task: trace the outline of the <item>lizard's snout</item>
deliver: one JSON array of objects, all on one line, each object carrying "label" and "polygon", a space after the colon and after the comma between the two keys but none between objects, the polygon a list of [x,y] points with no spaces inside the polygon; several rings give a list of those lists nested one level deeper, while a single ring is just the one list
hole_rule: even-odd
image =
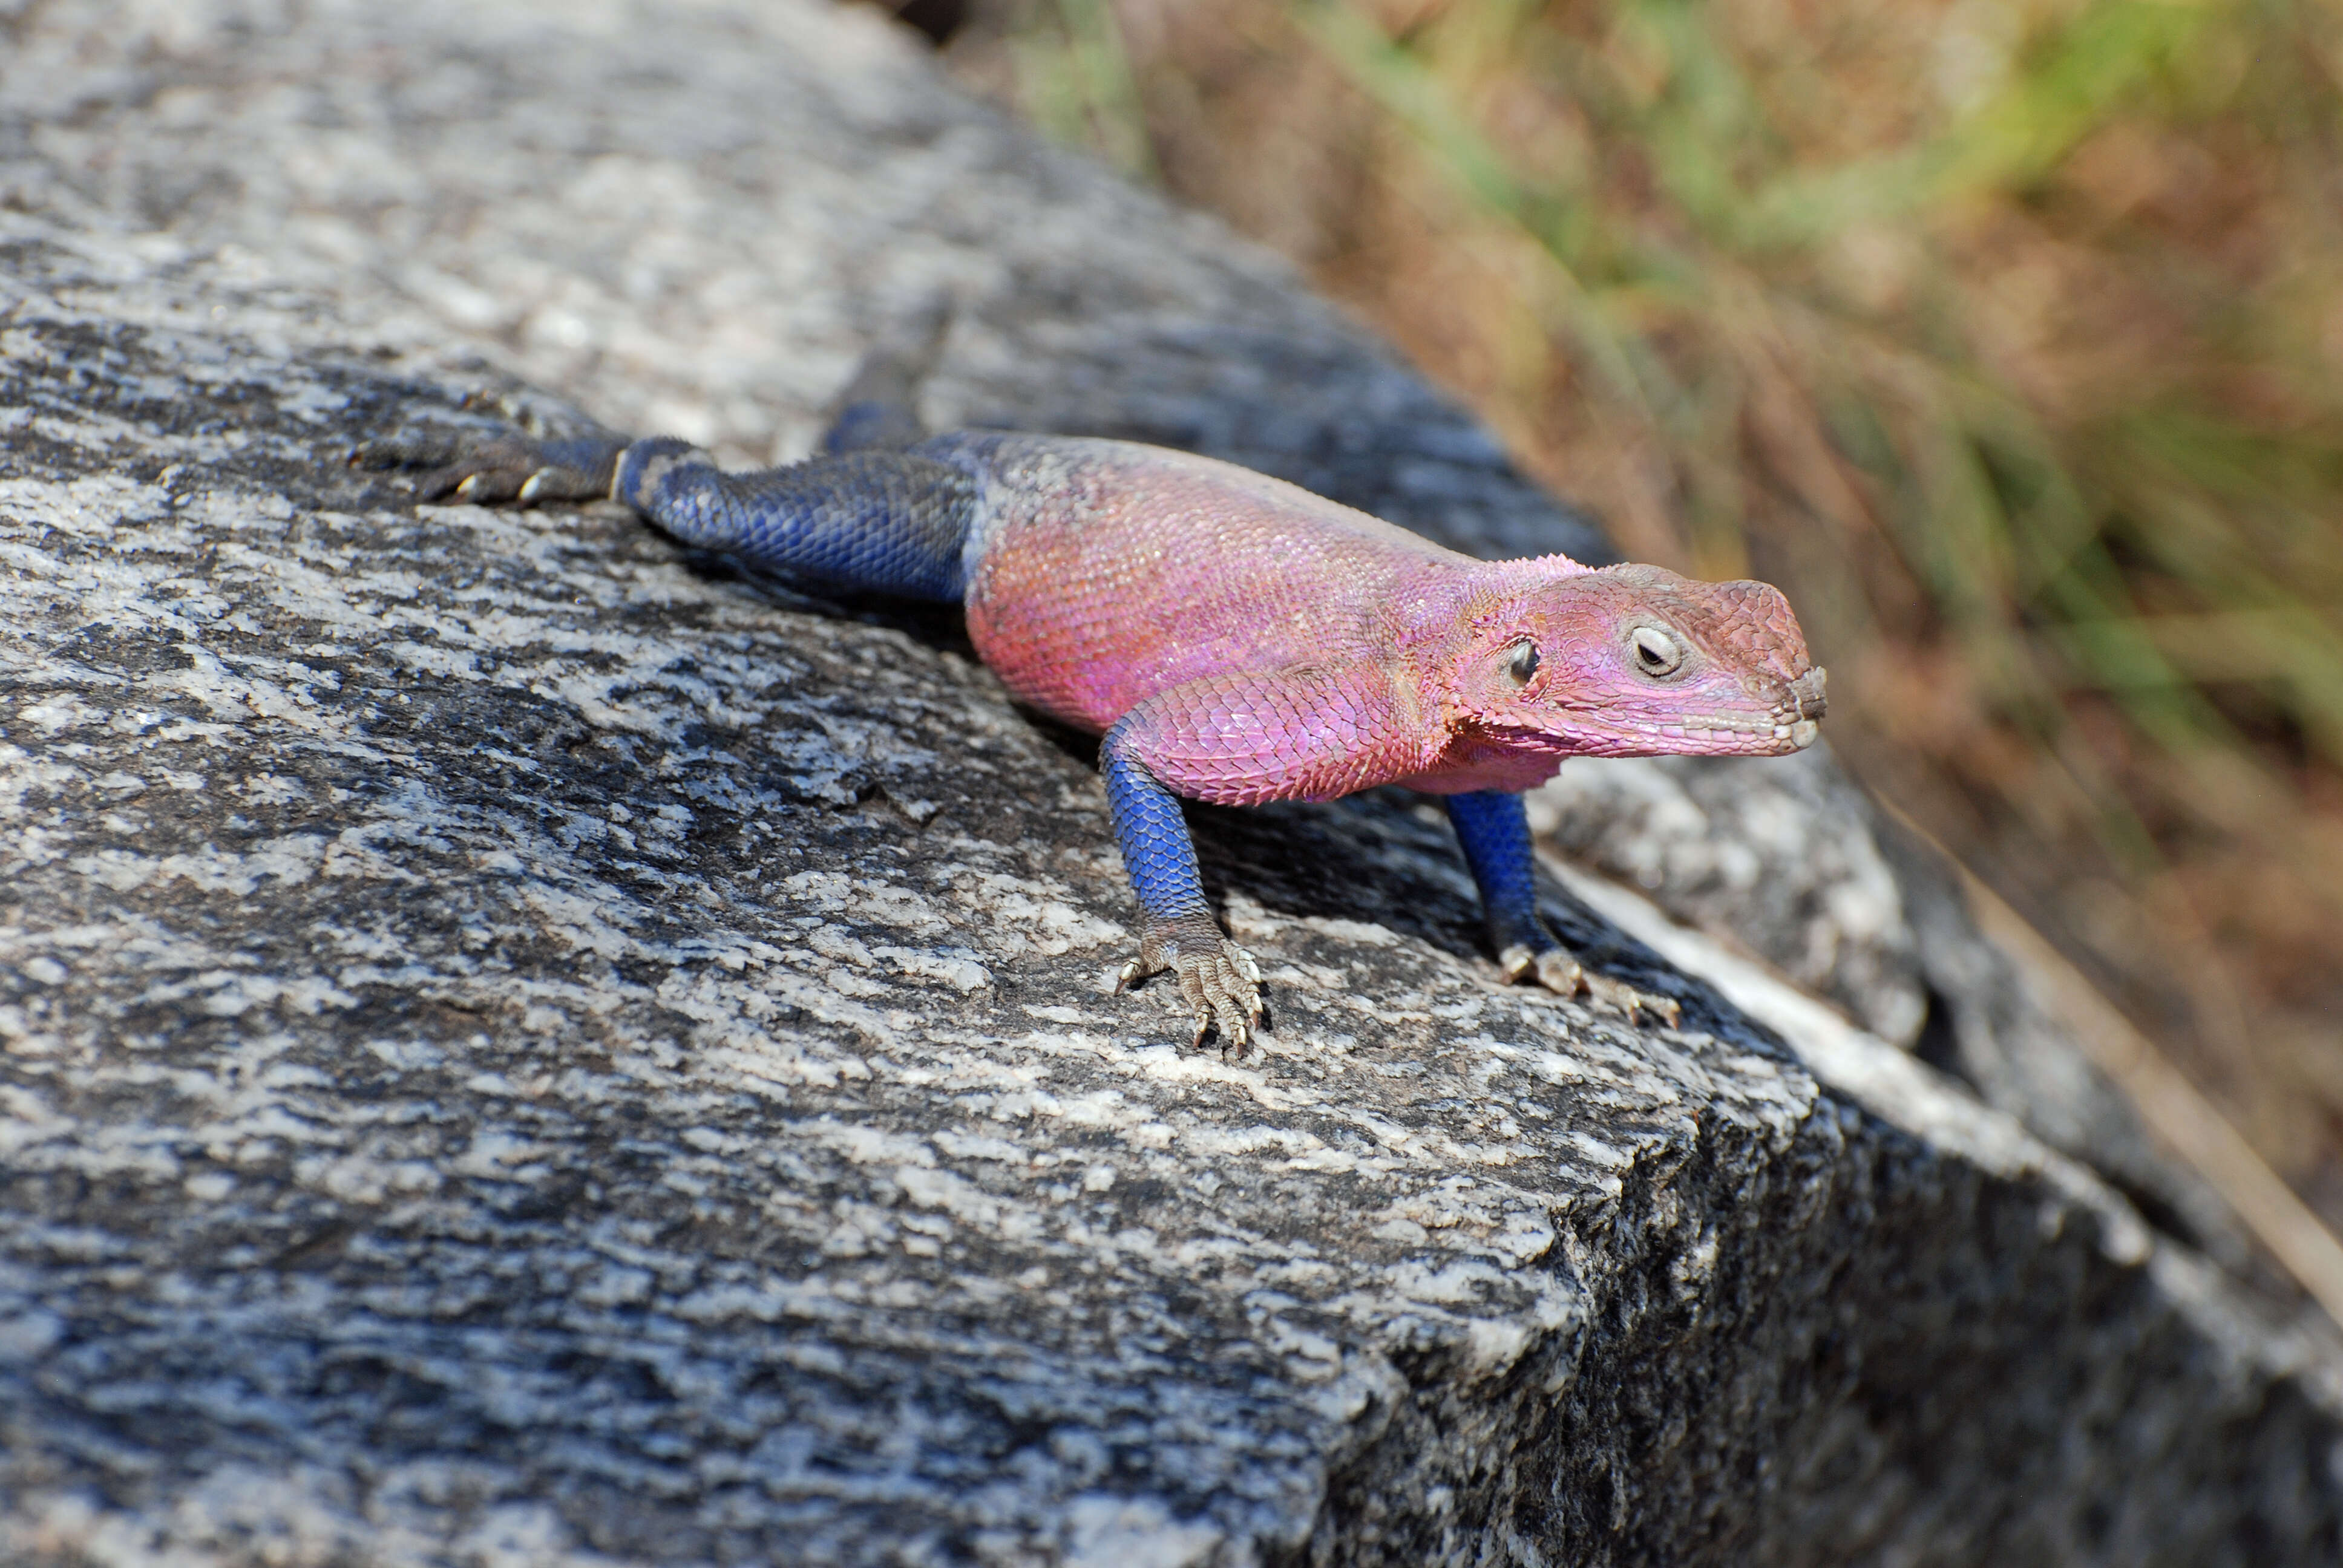
[{"label": "lizard's snout", "polygon": [[1796,720],[1785,726],[1777,726],[1775,735],[1789,739],[1793,749],[1802,750],[1812,745],[1818,737],[1818,721],[1826,712],[1825,683],[1827,675],[1821,667],[1815,667],[1788,684],[1788,694],[1795,706]]},{"label": "lizard's snout", "polygon": [[1826,670],[1820,667],[1815,667],[1789,683],[1789,691],[1795,703],[1797,715],[1801,720],[1817,720],[1825,717],[1826,710]]}]

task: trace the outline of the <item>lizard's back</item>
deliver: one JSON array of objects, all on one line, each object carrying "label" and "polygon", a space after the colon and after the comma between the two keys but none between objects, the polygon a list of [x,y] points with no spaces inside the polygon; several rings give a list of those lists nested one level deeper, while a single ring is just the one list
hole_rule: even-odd
[{"label": "lizard's back", "polygon": [[1393,648],[1405,598],[1442,563],[1474,564],[1412,533],[1282,481],[1210,458],[1121,441],[964,433],[935,439],[918,449],[976,477],[981,500],[967,548],[967,626],[978,652],[1021,699],[1096,733],[1151,695],[1206,676],[1338,660],[1360,649]]}]

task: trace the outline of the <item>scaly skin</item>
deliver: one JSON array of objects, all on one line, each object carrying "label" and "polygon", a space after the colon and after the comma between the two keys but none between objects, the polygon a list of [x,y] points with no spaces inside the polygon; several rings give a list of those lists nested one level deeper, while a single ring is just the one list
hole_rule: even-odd
[{"label": "scaly skin", "polygon": [[1280,481],[1212,459],[1126,442],[963,432],[899,447],[842,433],[907,426],[855,406],[833,434],[830,456],[760,475],[727,476],[679,441],[504,440],[460,452],[387,445],[372,460],[441,464],[422,488],[485,502],[614,496],[679,537],[821,582],[963,603],[975,648],[1022,701],[1102,738],[1101,759],[1118,838],[1144,913],[1141,950],[1122,981],[1169,969],[1202,1038],[1216,1024],[1227,1049],[1242,1049],[1262,1017],[1259,969],[1212,920],[1174,796],[1226,804],[1325,799],[1393,782],[1445,797],[1488,912],[1493,943],[1504,975],[1674,1019],[1674,1003],[1584,971],[1537,919],[1527,825],[1518,799],[1574,755],[1781,754],[1812,743],[1825,688],[1783,596],[1761,582],[1699,583],[1650,565],[1591,569],[1560,556],[1483,563]]},{"label": "scaly skin", "polygon": [[[1387,782],[1437,793],[1533,788],[1572,755],[1778,754],[1811,742],[1822,686],[1785,599],[1762,582],[1697,583],[1650,565],[1591,569],[1560,556],[1493,563],[1466,558],[1378,519],[1229,463],[1131,443],[1017,436],[954,436],[916,447],[979,477],[985,489],[984,537],[965,591],[969,629],[979,653],[1021,699],[1095,734],[1121,725],[1158,777],[1186,797],[1224,804],[1328,799]],[[1669,674],[1654,674],[1631,648],[1636,627],[1661,630],[1685,657]],[[1516,650],[1534,647],[1540,656],[1524,680],[1508,673]]]}]

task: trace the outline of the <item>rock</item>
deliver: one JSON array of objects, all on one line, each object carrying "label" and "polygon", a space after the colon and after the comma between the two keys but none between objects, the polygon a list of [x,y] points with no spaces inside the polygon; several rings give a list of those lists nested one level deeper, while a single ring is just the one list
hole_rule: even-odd
[{"label": "rock", "polygon": [[1864,797],[1838,770],[1826,749],[1817,748],[1785,758],[1756,760],[1693,758],[1592,759],[1574,763],[1530,799],[1534,829],[1551,845],[1644,890],[1683,922],[1750,946],[1790,979],[1834,1002],[1868,1030],[1900,1047],[1916,1044],[1929,1009],[1927,972],[1906,910],[1906,891],[1876,841]]},{"label": "rock", "polygon": [[1690,757],[1576,761],[1529,799],[1532,820],[1544,842],[1642,890],[1675,919],[1754,956],[1836,1006],[1863,1029],[1958,1078],[2052,1147],[2097,1168],[2166,1231],[2215,1255],[2225,1266],[2284,1294],[2288,1285],[2205,1180],[2160,1151],[2128,1102],[2038,1000],[2019,967],[1981,934],[1953,869],[1911,830],[1875,809],[1820,747],[1792,757],[1755,761]]},{"label": "rock", "polygon": [[[1275,1028],[1257,1057],[1188,1053],[1151,997],[1111,994],[1132,913],[1083,746],[1015,712],[943,618],[813,602],[679,549],[617,510],[433,508],[340,459],[356,441],[417,420],[486,421],[464,393],[527,388],[624,427],[676,429],[754,460],[801,449],[861,342],[943,287],[960,304],[929,413],[1174,438],[1278,470],[1483,548],[1588,548],[1463,417],[1262,257],[956,100],[910,41],[869,15],[799,5],[143,7],[52,0],[0,27],[0,1559],[17,1563],[2320,1563],[2338,1553],[2343,1355],[2140,1215],[2101,1179],[1894,1046],[1855,1034],[1795,1049],[1559,891],[1554,913],[1609,968],[1684,999],[1684,1029],[1654,1032],[1494,980],[1461,864],[1437,819],[1404,796],[1196,817],[1209,879],[1269,975]],[[1902,913],[1925,971],[1931,913]],[[1792,951],[1797,915],[1747,940]]]}]

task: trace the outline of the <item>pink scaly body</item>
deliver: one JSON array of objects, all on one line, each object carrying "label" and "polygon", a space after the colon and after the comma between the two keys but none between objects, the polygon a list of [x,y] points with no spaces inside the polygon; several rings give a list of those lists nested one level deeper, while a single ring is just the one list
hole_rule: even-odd
[{"label": "pink scaly body", "polygon": [[[969,632],[980,654],[1021,700],[1097,734],[1137,710],[1143,720],[1133,738],[1157,775],[1180,794],[1223,804],[1329,799],[1389,782],[1436,793],[1534,788],[1572,754],[1786,749],[1793,725],[1812,735],[1795,705],[1740,731],[1686,735],[1686,704],[1653,703],[1573,659],[1572,636],[1594,636],[1538,608],[1558,585],[1607,576],[1560,556],[1484,563],[1272,477],[1192,455],[1118,442],[982,437],[988,463],[966,596]],[[1587,685],[1586,700],[1627,717],[1640,699],[1654,709],[1641,733],[1493,728],[1466,671],[1527,629],[1548,652],[1544,685],[1558,693],[1574,678]],[[1724,608],[1733,598],[1755,601],[1746,631],[1776,634],[1789,615],[1774,590],[1760,584],[1684,584]],[[1621,584],[1665,589],[1656,568],[1626,568]]]}]

